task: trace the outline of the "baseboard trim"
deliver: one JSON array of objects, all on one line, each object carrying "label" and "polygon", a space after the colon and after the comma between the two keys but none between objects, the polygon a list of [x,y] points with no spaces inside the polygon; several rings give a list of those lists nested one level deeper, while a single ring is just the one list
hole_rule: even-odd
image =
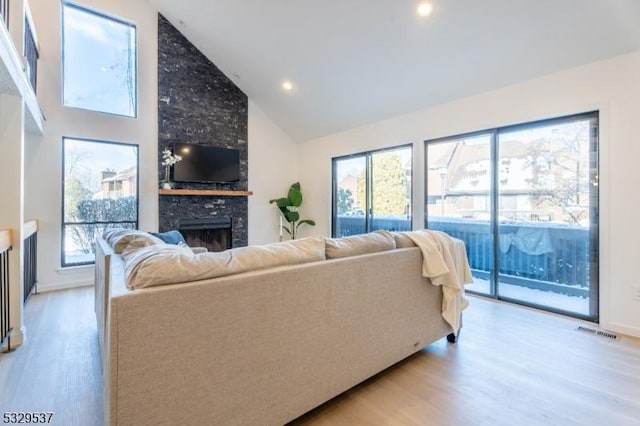
[{"label": "baseboard trim", "polygon": [[601,322],[600,327],[606,330],[637,338],[640,338],[640,329],[636,327],[630,327],[630,326],[614,322]]},{"label": "baseboard trim", "polygon": [[62,290],[82,287],[93,286],[95,282],[92,280],[84,280],[80,281],[59,283],[44,284],[38,283],[37,286],[37,293],[45,292]]},{"label": "baseboard trim", "polygon": [[23,326],[18,330],[13,329],[9,335],[10,339],[7,339],[3,344],[0,350],[3,354],[9,350],[8,344],[10,340],[11,346],[10,350],[12,351],[23,345],[26,341],[26,328]]}]

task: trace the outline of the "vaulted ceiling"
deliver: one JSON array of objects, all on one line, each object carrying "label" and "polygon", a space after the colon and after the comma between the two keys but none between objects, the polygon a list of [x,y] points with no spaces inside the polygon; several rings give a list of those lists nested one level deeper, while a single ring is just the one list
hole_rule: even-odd
[{"label": "vaulted ceiling", "polygon": [[[303,141],[453,100],[598,60],[640,50],[640,0],[430,0],[434,10],[428,18],[416,15],[416,0],[148,0],[286,132],[296,141]],[[290,91],[283,90],[282,82],[288,80],[294,85]]]}]

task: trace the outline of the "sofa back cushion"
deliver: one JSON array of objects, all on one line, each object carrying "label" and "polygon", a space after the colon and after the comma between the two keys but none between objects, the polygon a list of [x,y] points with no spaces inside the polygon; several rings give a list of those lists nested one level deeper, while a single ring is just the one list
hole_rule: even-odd
[{"label": "sofa back cushion", "polygon": [[417,247],[417,245],[404,233],[398,232],[394,232],[392,233],[395,239],[396,244],[396,248],[404,248]]},{"label": "sofa back cushion", "polygon": [[393,234],[387,231],[376,231],[370,233],[340,238],[327,239],[325,243],[326,257],[330,259],[340,258],[395,249],[396,245]]},{"label": "sofa back cushion", "polygon": [[162,240],[146,232],[137,230],[117,228],[107,230],[103,233],[103,237],[113,249],[116,254],[121,254],[123,251],[129,244],[134,243],[137,248],[146,246],[159,245],[165,244]]},{"label": "sofa back cushion", "polygon": [[122,254],[125,264],[125,273],[127,285],[130,289],[142,288],[160,285],[181,283],[208,279],[245,272],[279,266],[292,265],[321,260],[325,260],[325,248],[324,237],[315,237],[263,245],[244,247],[217,252],[194,254],[189,248],[173,245],[159,245],[140,248],[125,249]]}]

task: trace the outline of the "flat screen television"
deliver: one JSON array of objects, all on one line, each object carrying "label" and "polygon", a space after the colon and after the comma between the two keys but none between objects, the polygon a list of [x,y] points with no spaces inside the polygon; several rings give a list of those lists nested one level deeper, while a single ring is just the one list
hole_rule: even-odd
[{"label": "flat screen television", "polygon": [[180,182],[219,183],[228,183],[240,180],[240,155],[239,150],[215,147],[206,145],[181,143],[174,143],[173,148],[173,153],[182,157],[182,160],[176,163],[173,167],[173,181]]}]

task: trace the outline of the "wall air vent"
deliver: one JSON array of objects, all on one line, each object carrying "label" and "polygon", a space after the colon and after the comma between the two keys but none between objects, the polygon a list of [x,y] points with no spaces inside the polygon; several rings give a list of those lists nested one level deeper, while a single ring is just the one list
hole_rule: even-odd
[{"label": "wall air vent", "polygon": [[615,334],[595,329],[582,326],[579,326],[575,329],[578,331],[585,332],[590,334],[599,336],[615,340],[619,339],[619,337]]}]

